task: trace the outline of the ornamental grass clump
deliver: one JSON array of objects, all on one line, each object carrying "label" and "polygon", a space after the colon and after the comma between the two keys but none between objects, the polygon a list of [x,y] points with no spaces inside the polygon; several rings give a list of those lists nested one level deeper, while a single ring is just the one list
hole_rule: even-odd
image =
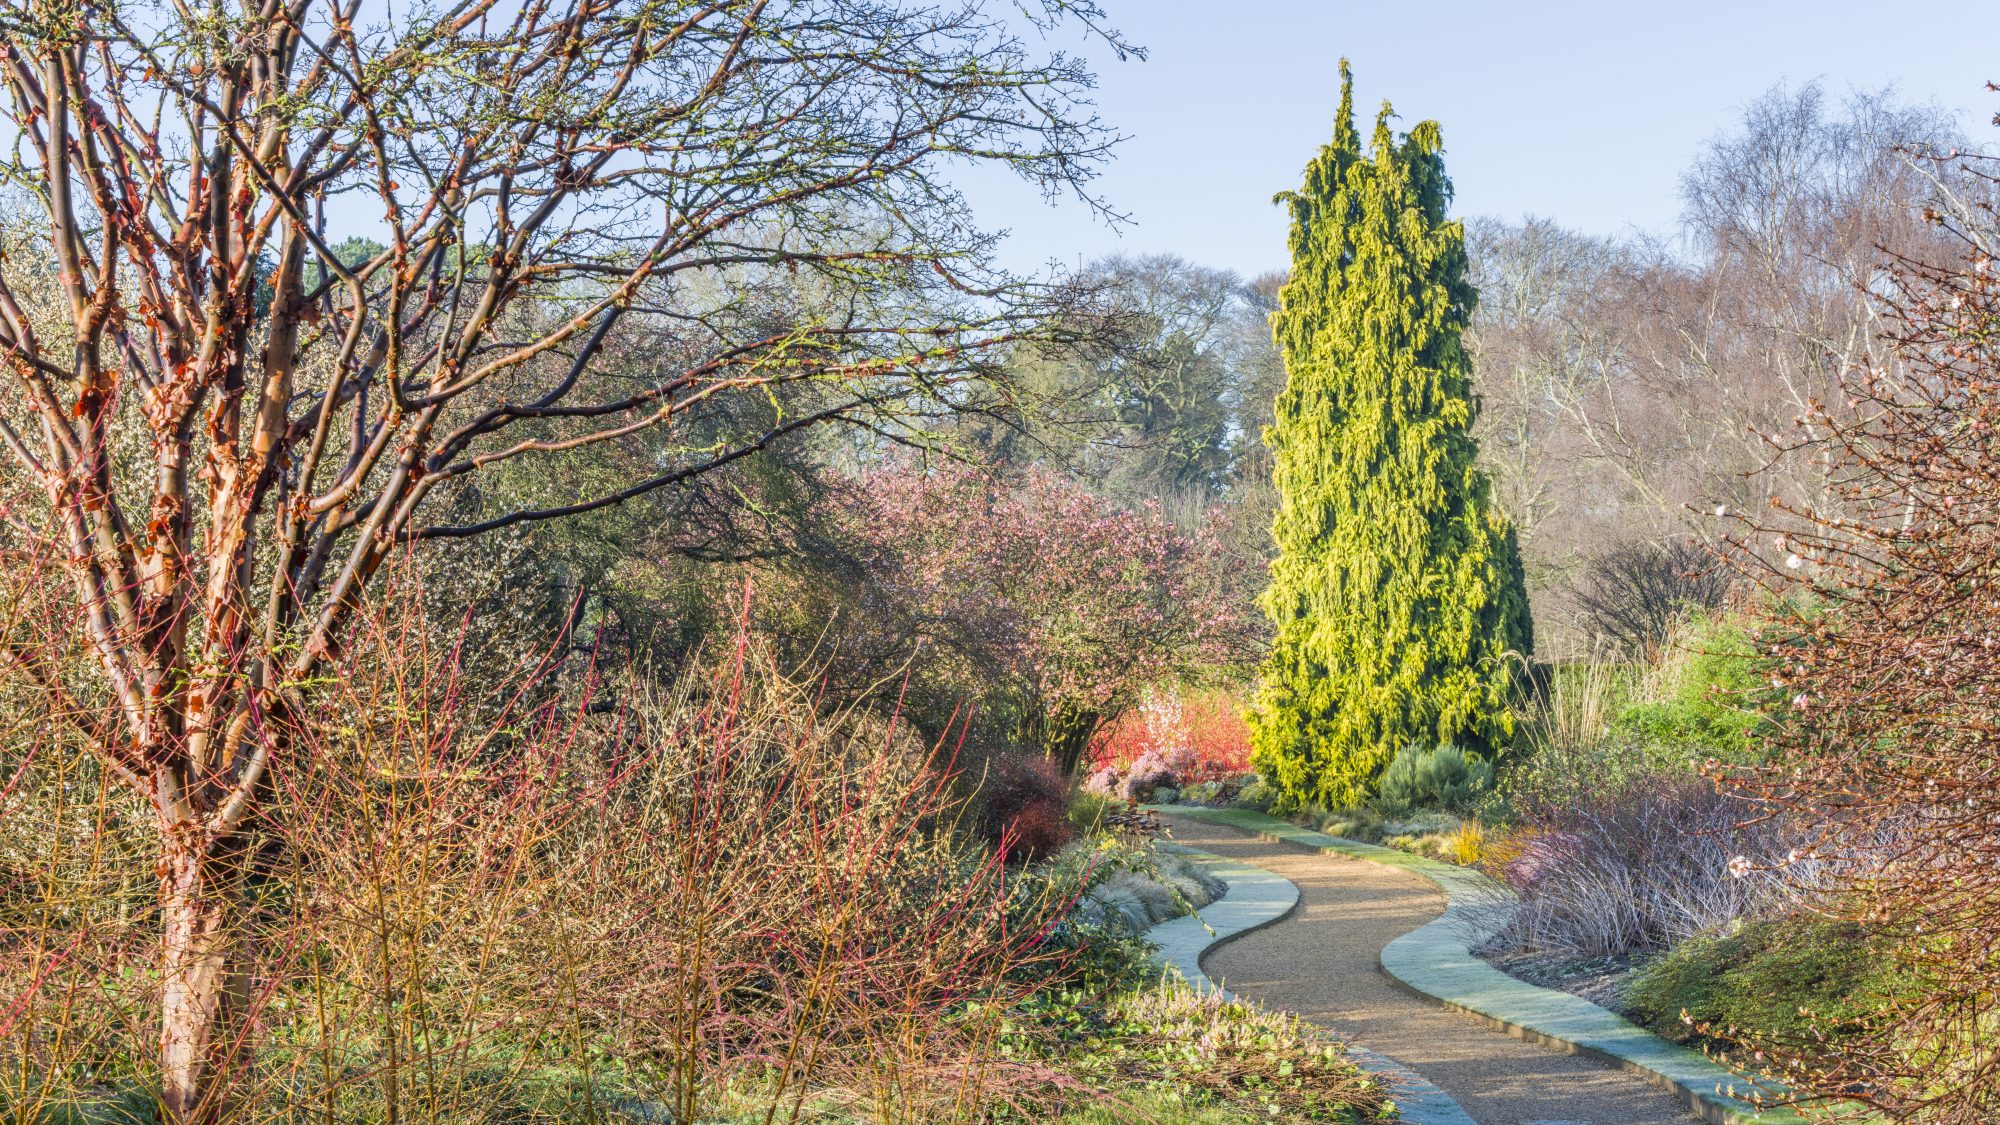
[{"label": "ornamental grass clump", "polygon": [[1497,947],[1597,958],[1665,948],[1694,937],[1723,932],[1735,921],[1793,903],[1800,893],[1775,872],[1800,837],[1777,822],[1750,823],[1750,807],[1703,778],[1685,773],[1644,770],[1616,777],[1593,790],[1571,783],[1546,794],[1519,790],[1512,795],[1512,821],[1505,837],[1485,844],[1482,859],[1488,871],[1514,891],[1520,903],[1494,941]]}]

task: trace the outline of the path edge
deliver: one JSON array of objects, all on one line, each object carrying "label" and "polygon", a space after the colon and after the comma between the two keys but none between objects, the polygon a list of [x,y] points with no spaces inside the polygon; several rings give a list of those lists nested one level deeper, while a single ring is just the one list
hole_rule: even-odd
[{"label": "path edge", "polygon": [[[1159,923],[1146,930],[1145,937],[1159,947],[1161,959],[1199,993],[1212,993],[1228,1003],[1247,1003],[1205,972],[1200,960],[1223,945],[1287,919],[1296,909],[1301,896],[1297,884],[1264,868],[1181,845],[1166,843],[1161,848],[1198,863],[1227,884],[1225,895],[1194,913]],[[1349,1057],[1364,1070],[1383,1079],[1390,1086],[1399,1119],[1409,1125],[1480,1125],[1449,1095],[1406,1065],[1341,1038]]]},{"label": "path edge", "polygon": [[1401,988],[1525,1041],[1609,1062],[1676,1096],[1712,1125],[1806,1125],[1807,1119],[1785,1108],[1758,1109],[1730,1093],[1748,1081],[1696,1051],[1672,1043],[1585,999],[1517,980],[1476,957],[1470,950],[1504,924],[1506,890],[1483,874],[1409,853],[1313,831],[1249,810],[1176,805],[1146,805],[1150,812],[1199,820],[1241,830],[1264,839],[1405,870],[1434,884],[1446,896],[1447,908],[1440,917],[1387,943],[1378,958],[1384,973]]}]

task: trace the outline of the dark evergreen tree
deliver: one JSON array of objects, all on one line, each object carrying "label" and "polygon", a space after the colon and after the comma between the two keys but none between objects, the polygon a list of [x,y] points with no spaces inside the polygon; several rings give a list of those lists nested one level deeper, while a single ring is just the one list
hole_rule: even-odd
[{"label": "dark evergreen tree", "polygon": [[1292,801],[1349,804],[1364,798],[1384,765],[1407,743],[1449,742],[1487,754],[1505,745],[1514,730],[1512,682],[1533,641],[1519,555],[1511,525],[1495,507],[1471,431],[1476,411],[1469,359],[1461,340],[1475,301],[1461,224],[1445,217],[1451,195],[1436,122],[1425,121],[1399,140],[1389,131],[1390,109],[1383,106],[1369,154],[1363,152],[1353,118],[1351,76],[1343,60],[1341,105],[1334,138],[1308,167],[1302,189],[1278,197],[1291,208],[1291,273],[1273,320],[1287,378],[1267,432],[1280,504],[1273,526],[1278,554],[1263,603],[1276,629],[1252,718],[1255,764]]}]

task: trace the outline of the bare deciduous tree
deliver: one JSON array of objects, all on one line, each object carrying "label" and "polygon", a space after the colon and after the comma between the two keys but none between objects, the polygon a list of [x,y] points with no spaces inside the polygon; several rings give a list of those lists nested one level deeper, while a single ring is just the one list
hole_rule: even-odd
[{"label": "bare deciduous tree", "polygon": [[[1891,282],[1886,263],[1893,254],[1931,261],[1951,252],[1922,214],[1942,198],[1979,196],[1988,190],[1949,166],[1918,158],[1963,143],[1951,117],[1935,107],[1903,103],[1890,91],[1857,93],[1836,104],[1817,84],[1773,90],[1747,108],[1740,125],[1713,141],[1684,177],[1681,239],[1590,238],[1535,219],[1518,226],[1475,224],[1472,246],[1482,295],[1473,341],[1485,399],[1482,440],[1499,489],[1520,521],[1529,573],[1545,589],[1558,592],[1575,581],[1577,561],[1599,555],[1607,544],[1717,535],[1715,513],[1769,508],[1772,502],[1819,505],[1827,499],[1829,464],[1799,457],[1771,467],[1767,439],[1831,396],[1854,371],[1892,366],[1874,298]],[[1543,635],[1559,638],[1571,624],[1564,595],[1541,601]]]},{"label": "bare deciduous tree", "polygon": [[[193,1121],[220,1113],[213,1077],[230,1037],[234,928],[246,835],[321,668],[392,552],[600,508],[686,480],[824,421],[853,420],[887,434],[987,372],[1005,348],[1040,331],[1055,290],[1001,273],[947,174],[953,163],[1003,164],[1049,192],[1080,192],[1111,139],[1082,98],[1090,77],[1073,58],[1043,58],[980,5],[911,6],[883,0],[451,0],[439,6],[335,0],[215,3],[7,0],[0,4],[0,59],[14,149],[0,169],[24,198],[0,272],[0,343],[13,391],[0,401],[0,432],[17,473],[45,499],[44,518],[12,521],[7,535],[60,565],[93,673],[72,713],[105,763],[149,801],[157,821],[164,934],[161,1073],[169,1113]],[[494,505],[469,482],[593,448],[620,448],[645,469],[537,503]],[[57,694],[75,687],[75,669],[17,633],[13,665]],[[1078,20],[1124,51],[1090,0],[1043,0],[1026,6],[1037,25]],[[725,404],[752,399],[770,409],[729,414]],[[756,425],[689,425],[725,414]]]}]

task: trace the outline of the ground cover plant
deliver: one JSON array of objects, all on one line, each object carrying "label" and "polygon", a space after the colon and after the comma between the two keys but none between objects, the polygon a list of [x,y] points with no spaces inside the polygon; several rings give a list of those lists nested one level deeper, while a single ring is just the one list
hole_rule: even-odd
[{"label": "ground cover plant", "polygon": [[1623,1011],[1651,1030],[1676,1041],[1717,1044],[1724,1050],[1741,1047],[1817,1057],[1829,1043],[1842,1044],[1867,1034],[1889,1005],[1916,985],[1901,972],[1885,938],[1851,922],[1796,915],[1751,922],[1729,932],[1706,934],[1681,943],[1636,972],[1622,993]]},{"label": "ground cover plant", "polygon": [[[1251,1120],[1358,1123],[1379,1118],[1393,1093],[1355,1068],[1342,1045],[1294,1016],[1270,1013],[1191,990],[1183,983],[1135,992],[1103,1007],[1068,1004],[1062,1010],[1084,1042],[1078,1074],[1106,1082],[1117,1080],[1168,1101],[1169,1114],[1159,1120],[1180,1121],[1187,1109],[1210,1105],[1232,1108]],[[1116,1109],[1087,1110],[1082,1119],[1119,1120]]]}]

